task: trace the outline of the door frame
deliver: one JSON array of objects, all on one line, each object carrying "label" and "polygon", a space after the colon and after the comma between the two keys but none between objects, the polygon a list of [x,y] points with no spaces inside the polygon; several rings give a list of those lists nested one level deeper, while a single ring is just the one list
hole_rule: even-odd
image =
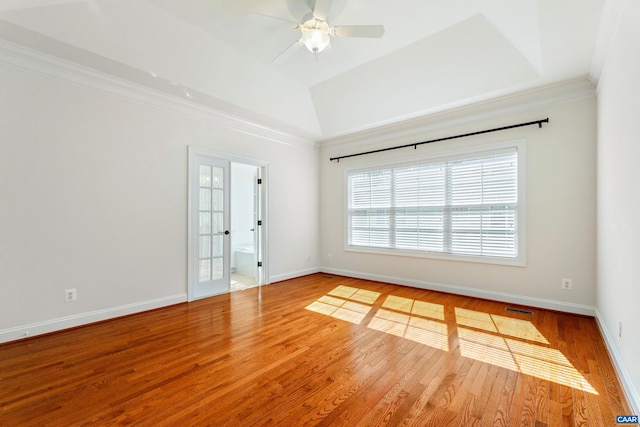
[{"label": "door frame", "polygon": [[[261,226],[257,227],[259,235],[259,253],[262,258],[258,260],[263,264],[259,268],[257,281],[259,286],[269,284],[269,242],[268,193],[268,162],[261,160],[203,148],[188,146],[188,185],[187,218],[187,289],[188,302],[198,299],[194,297],[194,281],[199,277],[194,258],[199,257],[194,245],[198,237],[194,232],[194,210],[198,210],[194,204],[197,199],[196,192],[199,188],[199,184],[196,180],[195,166],[199,157],[211,157],[231,163],[239,163],[259,167],[262,182],[259,187],[260,193],[259,218],[262,222]],[[234,182],[229,182],[230,189]],[[231,256],[231,252],[224,255]]]}]

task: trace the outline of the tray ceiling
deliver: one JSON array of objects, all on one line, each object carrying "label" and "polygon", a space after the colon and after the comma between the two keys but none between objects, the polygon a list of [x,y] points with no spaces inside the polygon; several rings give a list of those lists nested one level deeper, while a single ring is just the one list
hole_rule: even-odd
[{"label": "tray ceiling", "polygon": [[0,0],[0,39],[14,43],[199,103],[281,131],[320,140],[425,115],[454,106],[589,74],[596,45],[604,0],[430,0],[404,0],[400,3],[380,0],[334,0],[328,18],[331,25],[383,24],[386,30],[383,39],[333,38],[329,49],[316,58],[303,47],[285,63],[276,65],[270,61],[299,37],[299,31],[278,20],[249,18],[251,12],[276,15],[299,23],[314,5],[306,0]]}]

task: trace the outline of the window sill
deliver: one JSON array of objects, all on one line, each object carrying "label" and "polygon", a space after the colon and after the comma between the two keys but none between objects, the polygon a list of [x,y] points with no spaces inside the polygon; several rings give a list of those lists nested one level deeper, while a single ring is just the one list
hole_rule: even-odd
[{"label": "window sill", "polygon": [[500,265],[522,267],[526,267],[526,260],[524,256],[509,258],[482,256],[440,253],[436,252],[381,248],[363,247],[346,245],[344,248],[345,252],[372,254],[418,258],[423,258],[450,261],[465,262]]}]

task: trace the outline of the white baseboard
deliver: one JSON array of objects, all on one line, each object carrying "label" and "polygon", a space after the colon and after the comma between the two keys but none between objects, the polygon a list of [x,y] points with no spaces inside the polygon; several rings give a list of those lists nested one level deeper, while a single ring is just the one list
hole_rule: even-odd
[{"label": "white baseboard", "polygon": [[354,271],[328,268],[321,268],[323,272],[351,277],[390,283],[455,294],[504,302],[571,313],[591,316],[595,316],[595,307],[584,305],[552,300],[506,293],[452,285],[387,276],[378,275]]},{"label": "white baseboard", "polygon": [[73,315],[45,321],[0,330],[0,343],[7,342],[70,328],[84,325],[95,322],[114,318],[185,302],[187,301],[187,294],[177,295],[129,304],[111,308]]},{"label": "white baseboard", "polygon": [[625,395],[633,413],[634,414],[640,414],[640,395],[633,382],[624,363],[613,338],[607,328],[601,313],[596,308],[596,314],[595,316],[598,326],[603,337],[609,353],[622,385]]},{"label": "white baseboard", "polygon": [[308,275],[321,272],[325,270],[318,267],[308,269],[300,270],[283,274],[271,276],[269,283],[273,283],[277,282],[291,279]]}]

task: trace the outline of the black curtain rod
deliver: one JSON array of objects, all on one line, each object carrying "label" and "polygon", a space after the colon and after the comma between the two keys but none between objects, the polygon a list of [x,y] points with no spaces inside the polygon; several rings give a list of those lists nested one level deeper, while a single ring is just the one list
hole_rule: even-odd
[{"label": "black curtain rod", "polygon": [[420,145],[466,137],[488,133],[506,130],[520,127],[529,126],[537,124],[540,129],[543,123],[549,123],[549,118],[545,118],[545,119],[502,127],[479,131],[447,137],[441,138],[420,142],[391,147],[369,151],[336,157],[330,157],[330,162],[335,160],[339,162],[341,159],[359,156],[394,150],[411,147],[415,149]]}]

